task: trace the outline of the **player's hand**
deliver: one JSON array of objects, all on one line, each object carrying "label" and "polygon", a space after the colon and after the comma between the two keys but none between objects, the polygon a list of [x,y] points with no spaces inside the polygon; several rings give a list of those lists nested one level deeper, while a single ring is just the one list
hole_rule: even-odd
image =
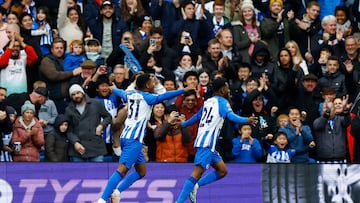
[{"label": "player's hand", "polygon": [[252,124],[250,125],[256,126],[258,122],[258,117],[255,117],[254,113],[252,116],[248,117],[248,119],[247,123]]},{"label": "player's hand", "polygon": [[184,87],[184,91],[187,92],[193,90],[197,91],[196,90],[196,86],[192,85],[188,85],[185,89]]}]

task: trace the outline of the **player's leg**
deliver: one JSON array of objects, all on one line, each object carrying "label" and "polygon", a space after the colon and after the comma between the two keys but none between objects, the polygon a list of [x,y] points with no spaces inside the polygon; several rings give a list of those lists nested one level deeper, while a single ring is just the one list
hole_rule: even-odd
[{"label": "player's leg", "polygon": [[146,175],[146,164],[145,166],[146,161],[144,155],[142,151],[142,143],[139,142],[134,140],[133,145],[133,151],[132,156],[135,157],[135,161],[131,163],[135,163],[134,167],[135,167],[136,170],[124,178],[123,182],[121,183],[117,189],[120,193],[125,190],[129,188],[134,182],[140,179]]},{"label": "player's leg", "polygon": [[196,154],[194,162],[195,165],[193,170],[190,176],[185,182],[182,191],[179,196],[176,202],[178,203],[182,203],[186,200],[193,189],[195,185],[202,175],[206,169],[207,166],[211,163],[212,155],[211,151],[205,148],[198,148]]},{"label": "player's leg", "polygon": [[98,203],[105,203],[107,199],[109,199],[112,194],[120,181],[121,181],[126,174],[128,170],[128,168],[123,164],[119,163],[117,169],[112,175],[109,179],[104,191],[101,196],[101,197],[98,201]]},{"label": "player's leg", "polygon": [[227,168],[218,152],[214,151],[216,152],[212,152],[212,162],[211,160],[212,166],[215,170],[216,171],[211,172],[200,178],[196,184],[195,184],[193,189],[189,196],[189,198],[192,203],[196,203],[196,200],[197,192],[200,186],[204,186],[205,185],[216,181],[224,177],[227,173]]}]

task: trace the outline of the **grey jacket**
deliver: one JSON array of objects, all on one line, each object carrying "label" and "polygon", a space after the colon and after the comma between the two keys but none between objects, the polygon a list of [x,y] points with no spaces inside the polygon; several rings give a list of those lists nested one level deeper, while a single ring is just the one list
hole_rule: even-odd
[{"label": "grey jacket", "polygon": [[[72,101],[68,106],[65,111],[65,115],[68,117],[70,124],[68,132],[68,138],[71,144],[69,148],[69,156],[72,156],[84,158],[89,158],[104,155],[107,153],[106,147],[104,142],[101,136],[96,135],[96,128],[99,124],[103,125],[103,129],[105,129],[107,125],[111,123],[111,116],[106,110],[104,106],[97,100],[89,97],[85,94],[86,106],[84,111],[81,115],[76,108],[76,106]],[[85,153],[81,156],[74,148],[74,144],[77,142],[81,143],[85,148]]]}]

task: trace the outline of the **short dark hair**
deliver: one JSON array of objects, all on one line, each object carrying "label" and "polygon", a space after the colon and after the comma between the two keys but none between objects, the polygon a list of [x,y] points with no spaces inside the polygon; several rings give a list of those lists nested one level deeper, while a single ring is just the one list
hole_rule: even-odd
[{"label": "short dark hair", "polygon": [[249,69],[250,73],[252,70],[251,65],[249,63],[243,62],[239,64],[238,64],[237,68],[237,72],[240,68],[245,68]]},{"label": "short dark hair", "polygon": [[158,34],[162,36],[163,36],[163,29],[160,27],[152,27],[150,31],[150,36],[154,34]]},{"label": "short dark hair", "polygon": [[196,80],[200,80],[198,78],[198,73],[195,71],[189,71],[185,73],[183,77],[183,82],[185,82],[187,78],[191,76],[194,76],[198,79]]},{"label": "short dark hair", "polygon": [[147,82],[149,81],[151,77],[149,76],[152,76],[148,73],[145,73],[137,77],[136,81],[136,85],[137,89],[141,90],[142,89],[146,86]]},{"label": "short dark hair", "polygon": [[4,17],[7,13],[7,11],[4,7],[0,6],[0,12]]}]

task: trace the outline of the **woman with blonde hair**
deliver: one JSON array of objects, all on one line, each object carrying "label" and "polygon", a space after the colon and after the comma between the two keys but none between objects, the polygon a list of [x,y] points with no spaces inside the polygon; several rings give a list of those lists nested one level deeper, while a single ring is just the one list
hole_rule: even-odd
[{"label": "woman with blonde hair", "polygon": [[308,75],[309,73],[308,67],[306,62],[302,56],[301,53],[300,49],[297,43],[293,40],[289,40],[285,45],[286,48],[290,51],[294,67],[295,68],[301,68],[303,75]]}]

